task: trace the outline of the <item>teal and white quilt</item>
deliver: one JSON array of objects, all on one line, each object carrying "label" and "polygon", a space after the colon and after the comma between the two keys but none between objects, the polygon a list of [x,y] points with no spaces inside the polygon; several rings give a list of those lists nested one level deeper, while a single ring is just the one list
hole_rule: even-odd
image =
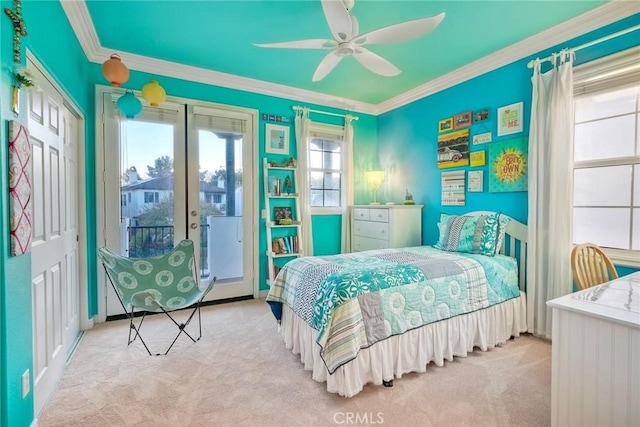
[{"label": "teal and white quilt", "polygon": [[517,264],[515,259],[500,255],[493,257],[474,254],[465,254],[442,251],[426,246],[398,249],[387,249],[331,256],[303,257],[288,262],[277,276],[266,299],[278,319],[281,312],[280,304],[285,304],[314,329],[318,331],[316,341],[321,348],[320,354],[331,374],[342,365],[356,358],[359,351],[387,338],[427,324],[478,310],[519,296]]}]

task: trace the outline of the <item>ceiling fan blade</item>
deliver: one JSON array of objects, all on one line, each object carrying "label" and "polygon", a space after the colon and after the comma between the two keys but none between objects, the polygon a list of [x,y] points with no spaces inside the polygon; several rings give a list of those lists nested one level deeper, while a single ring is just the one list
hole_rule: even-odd
[{"label": "ceiling fan blade", "polygon": [[377,74],[388,77],[395,76],[401,73],[401,70],[382,57],[368,50],[361,47],[358,47],[354,56],[356,60],[366,68]]},{"label": "ceiling fan blade", "polygon": [[273,43],[253,43],[254,46],[268,48],[288,48],[311,49],[322,49],[331,48],[336,46],[336,42],[334,40],[320,39],[308,39],[306,40],[302,40],[285,42]]},{"label": "ceiling fan blade", "polygon": [[337,41],[344,42],[348,40],[352,37],[352,23],[351,18],[342,0],[321,0],[322,7],[329,27],[334,37]]},{"label": "ceiling fan blade", "polygon": [[313,76],[312,81],[314,82],[322,80],[328,73],[332,71],[335,67],[343,58],[342,56],[338,56],[335,51],[331,51],[325,56],[316,69]]},{"label": "ceiling fan blade", "polygon": [[421,36],[436,28],[445,17],[445,12],[431,17],[421,18],[381,28],[362,35],[357,37],[354,41],[357,45],[372,44],[378,44],[393,43],[407,40]]}]

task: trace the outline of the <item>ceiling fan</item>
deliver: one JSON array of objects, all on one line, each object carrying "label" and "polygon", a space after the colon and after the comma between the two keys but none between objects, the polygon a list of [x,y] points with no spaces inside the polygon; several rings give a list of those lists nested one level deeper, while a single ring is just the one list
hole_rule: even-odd
[{"label": "ceiling fan", "polygon": [[367,44],[383,44],[399,42],[419,37],[436,28],[445,16],[445,12],[437,15],[403,22],[382,28],[360,35],[357,19],[348,12],[354,7],[355,0],[321,0],[322,6],[326,20],[333,35],[333,39],[310,39],[276,43],[254,43],[256,47],[275,48],[320,49],[330,49],[329,53],[324,57],[316,69],[312,79],[315,82],[321,80],[333,70],[343,58],[352,56],[364,67],[377,74],[384,76],[397,76],[401,71],[396,66],[380,56],[364,48]]}]

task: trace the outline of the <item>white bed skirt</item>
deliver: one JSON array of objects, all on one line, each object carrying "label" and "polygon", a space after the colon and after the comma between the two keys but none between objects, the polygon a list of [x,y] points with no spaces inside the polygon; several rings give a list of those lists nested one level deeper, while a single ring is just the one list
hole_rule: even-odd
[{"label": "white bed skirt", "polygon": [[317,331],[308,325],[284,304],[281,325],[286,347],[296,354],[300,354],[305,370],[311,370],[313,380],[327,383],[327,391],[351,398],[361,391],[366,383],[382,384],[383,380],[389,381],[410,372],[425,372],[428,364],[433,361],[437,366],[443,366],[445,359],[451,361],[454,356],[464,357],[476,347],[484,351],[505,343],[513,336],[518,337],[520,333],[526,332],[526,296],[522,291],[520,296],[497,305],[411,330],[401,335],[391,337],[360,351],[356,359],[351,361],[337,369],[334,374],[329,375],[326,366],[320,356],[320,347],[315,341]]}]

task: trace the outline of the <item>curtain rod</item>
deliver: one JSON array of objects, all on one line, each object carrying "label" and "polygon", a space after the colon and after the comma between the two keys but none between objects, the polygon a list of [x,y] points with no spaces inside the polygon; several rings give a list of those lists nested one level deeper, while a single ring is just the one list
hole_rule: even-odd
[{"label": "curtain rod", "polygon": [[[640,25],[636,25],[626,29],[595,40],[578,46],[569,50],[575,52],[592,46],[609,40],[626,34],[640,29]],[[551,55],[544,58],[540,59],[541,62],[550,61],[553,59],[554,55]],[[531,60],[527,65],[528,68],[532,68],[534,65],[536,60]]]},{"label": "curtain rod", "polygon": [[[310,112],[327,115],[341,117],[346,117],[346,115],[344,114],[328,112],[317,110],[312,109],[308,109],[309,113]],[[307,107],[297,106],[293,106],[293,110],[298,111]],[[352,114],[353,120],[358,120],[358,116],[353,116]]]}]

